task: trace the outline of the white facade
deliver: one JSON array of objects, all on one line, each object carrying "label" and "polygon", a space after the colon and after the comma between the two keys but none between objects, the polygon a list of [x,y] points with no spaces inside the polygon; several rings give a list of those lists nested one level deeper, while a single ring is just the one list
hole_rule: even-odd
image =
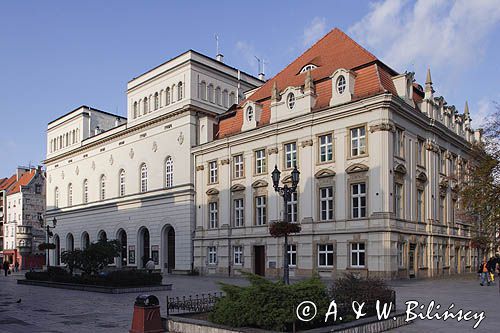
[{"label": "white facade", "polygon": [[[213,126],[207,119],[225,111],[229,106],[229,97],[234,95],[234,103],[242,92],[259,85],[260,81],[235,69],[193,51],[189,51],[129,81],[127,88],[128,119],[86,107],[82,107],[50,123],[48,127],[47,138],[49,147],[57,141],[56,149],[48,150],[46,163],[47,171],[47,221],[57,218],[57,226],[54,230],[54,237],[57,248],[52,255],[52,262],[59,263],[59,254],[64,250],[85,247],[88,242],[95,242],[101,237],[121,240],[124,247],[121,259],[116,264],[143,267],[145,258],[151,257],[156,263],[158,269],[185,271],[192,269],[192,235],[194,224],[194,181],[192,173],[193,165],[190,149],[202,140],[208,141],[214,133]],[[70,133],[66,147],[66,133]],[[75,130],[75,143],[71,140]]]}]

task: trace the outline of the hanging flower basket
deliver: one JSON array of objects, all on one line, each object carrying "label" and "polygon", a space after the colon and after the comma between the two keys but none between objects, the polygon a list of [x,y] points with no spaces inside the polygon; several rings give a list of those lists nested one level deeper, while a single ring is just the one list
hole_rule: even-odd
[{"label": "hanging flower basket", "polygon": [[283,221],[279,221],[271,224],[269,228],[270,233],[274,238],[281,237],[294,233],[298,233],[301,231],[301,227],[299,224],[295,223],[288,223]]},{"label": "hanging flower basket", "polygon": [[51,250],[55,249],[56,247],[56,245],[52,243],[41,243],[38,247],[38,248],[40,251],[44,251],[48,249]]}]

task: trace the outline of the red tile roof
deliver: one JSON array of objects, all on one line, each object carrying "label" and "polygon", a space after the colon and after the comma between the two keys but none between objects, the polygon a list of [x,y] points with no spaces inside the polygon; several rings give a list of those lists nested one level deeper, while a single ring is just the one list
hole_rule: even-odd
[{"label": "red tile roof", "polygon": [[10,188],[7,193],[8,195],[20,192],[22,186],[25,186],[29,184],[34,177],[36,173],[35,169],[30,170],[30,171],[23,174],[18,181],[15,182]]},{"label": "red tile roof", "polygon": [[9,178],[4,178],[1,180],[0,181],[0,191],[3,190],[8,190],[16,181],[16,175],[14,175]]},{"label": "red tile roof", "polygon": [[[397,95],[395,87],[391,77],[397,73],[382,63],[372,54],[366,50],[339,29],[335,28],[326,35],[275,76],[254,92],[248,99],[262,104],[262,113],[259,126],[268,125],[270,118],[270,100],[272,88],[275,82],[280,92],[290,86],[302,86],[305,81],[306,73],[300,73],[301,69],[308,64],[313,64],[318,67],[310,72],[315,84],[317,98],[314,110],[328,107],[332,92],[332,85],[329,77],[339,68],[351,70],[356,74],[356,79],[353,99],[358,99],[384,92],[390,92]],[[220,117],[218,139],[240,132],[243,121],[241,106],[244,102],[234,111],[230,111]]]}]

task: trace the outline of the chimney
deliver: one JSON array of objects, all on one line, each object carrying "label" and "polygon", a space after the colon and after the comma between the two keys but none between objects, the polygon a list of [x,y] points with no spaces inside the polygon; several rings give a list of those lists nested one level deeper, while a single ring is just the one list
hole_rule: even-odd
[{"label": "chimney", "polygon": [[216,60],[222,63],[223,63],[223,56],[224,58],[223,54],[219,53],[216,55]]},{"label": "chimney", "polygon": [[265,81],[265,74],[263,73],[259,73],[258,76],[259,79],[263,81]]},{"label": "chimney", "polygon": [[96,126],[95,130],[94,131],[94,135],[98,135],[100,133],[100,129],[99,126]]},{"label": "chimney", "polygon": [[121,122],[120,118],[116,117],[115,120],[115,127],[118,127],[119,126]]},{"label": "chimney", "polygon": [[19,180],[26,172],[30,171],[29,168],[19,166],[16,171],[17,182],[18,180],[19,182]]}]

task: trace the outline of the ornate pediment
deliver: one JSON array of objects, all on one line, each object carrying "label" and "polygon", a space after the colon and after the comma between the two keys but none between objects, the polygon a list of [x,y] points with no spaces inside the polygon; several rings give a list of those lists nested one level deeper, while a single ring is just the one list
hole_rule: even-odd
[{"label": "ornate pediment", "polygon": [[420,172],[417,176],[417,180],[425,183],[425,181],[426,183],[428,179],[425,173],[426,172]]},{"label": "ornate pediment", "polygon": [[394,168],[394,172],[401,174],[405,174],[407,173],[407,169],[406,168],[403,164],[399,164]]},{"label": "ornate pediment", "polygon": [[264,180],[260,179],[260,180],[255,181],[252,185],[253,188],[257,188],[266,187],[268,186],[268,183]]},{"label": "ornate pediment", "polygon": [[321,169],[315,173],[315,178],[321,178],[330,177],[334,177],[336,175],[335,171],[328,169]]},{"label": "ornate pediment", "polygon": [[245,190],[245,186],[241,184],[236,184],[232,186],[231,185],[230,191],[232,192],[241,191]]},{"label": "ornate pediment", "polygon": [[206,193],[206,194],[210,196],[213,195],[218,195],[219,193],[219,191],[218,190],[214,188],[211,188],[207,190]]},{"label": "ornate pediment", "polygon": [[286,184],[284,183],[290,183],[292,182],[292,178],[291,175],[288,175],[284,177],[283,176],[282,183]]},{"label": "ornate pediment", "polygon": [[346,169],[346,173],[350,174],[353,173],[360,172],[364,172],[369,170],[369,167],[363,164],[359,163],[356,163],[350,166]]}]

